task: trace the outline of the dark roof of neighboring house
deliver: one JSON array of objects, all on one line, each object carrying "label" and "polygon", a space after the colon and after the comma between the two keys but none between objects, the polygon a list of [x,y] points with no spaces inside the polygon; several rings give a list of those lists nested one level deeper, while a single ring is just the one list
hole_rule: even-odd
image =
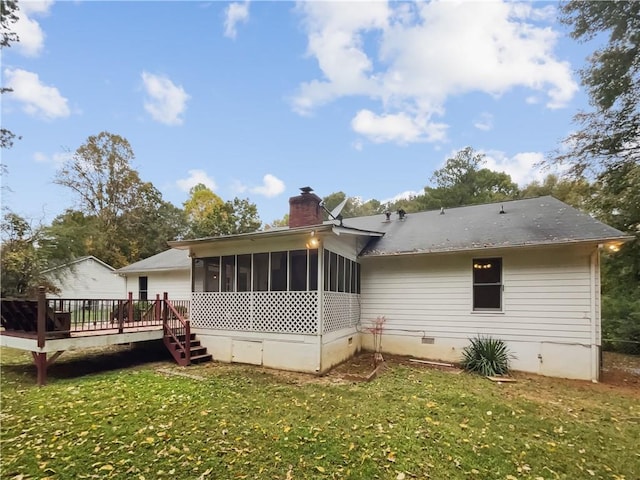
[{"label": "dark roof of neighboring house", "polygon": [[51,272],[59,269],[71,267],[76,264],[89,260],[95,261],[111,271],[115,270],[114,268],[96,257],[91,255],[80,257],[61,265],[47,269],[41,272],[43,274]]},{"label": "dark roof of neighboring house", "polygon": [[186,270],[190,269],[191,263],[188,250],[170,249],[116,270],[116,273],[122,274],[135,273],[140,273],[152,271]]},{"label": "dark roof of neighboring house", "polygon": [[384,214],[366,217],[346,218],[343,226],[384,232],[384,236],[372,240],[362,252],[362,256],[369,256],[473,250],[488,248],[511,247],[586,242],[623,241],[630,238],[622,232],[609,226],[550,196],[536,198],[445,209],[442,215],[440,210],[407,214],[402,221],[394,211],[388,223]]}]

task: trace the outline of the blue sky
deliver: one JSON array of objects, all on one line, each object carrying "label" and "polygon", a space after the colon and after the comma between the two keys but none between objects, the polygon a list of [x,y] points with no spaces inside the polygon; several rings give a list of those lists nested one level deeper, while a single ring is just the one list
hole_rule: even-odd
[{"label": "blue sky", "polygon": [[15,28],[22,41],[2,50],[2,84],[15,90],[2,96],[2,125],[23,137],[1,155],[9,173],[3,176],[2,205],[35,221],[48,222],[75,203],[72,193],[53,183],[56,168],[91,135],[106,131],[126,137],[135,152],[134,168],[162,192],[163,198],[181,207],[193,185],[204,182],[225,200],[238,196],[256,203],[263,223],[282,217],[288,210],[288,197],[298,194],[298,187],[309,185],[321,196],[341,190],[352,196],[387,200],[409,191],[420,192],[434,172],[456,151],[469,145],[487,155],[487,167],[508,173],[521,185],[545,175],[536,166],[575,126],[570,119],[588,104],[576,73],[595,46],[576,44],[556,18],[557,3],[473,2],[194,2],[22,2],[21,18]]}]

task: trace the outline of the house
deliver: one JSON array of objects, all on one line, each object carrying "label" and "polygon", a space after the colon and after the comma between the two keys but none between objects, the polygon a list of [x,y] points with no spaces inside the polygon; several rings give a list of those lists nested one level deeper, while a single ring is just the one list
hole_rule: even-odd
[{"label": "house", "polygon": [[58,295],[49,295],[53,297],[72,299],[93,299],[116,298],[126,298],[127,293],[125,280],[114,273],[115,269],[94,256],[85,256],[62,265],[48,269],[41,273],[60,289]]},{"label": "house", "polygon": [[191,296],[191,261],[188,250],[170,249],[116,270],[116,273],[125,278],[126,292],[133,292],[135,298],[139,300],[151,300],[166,292],[172,300],[189,300]]},{"label": "house", "polygon": [[515,355],[512,368],[552,376],[598,380],[600,362],[600,249],[619,246],[628,236],[551,197],[545,197],[408,214],[401,212],[323,222],[321,199],[306,187],[301,194],[290,198],[289,227],[244,234],[168,242],[172,248],[186,251],[191,259],[191,329],[217,360],[321,374],[363,349],[373,349],[372,336],[366,329],[381,315],[386,319],[381,341],[383,352],[457,363],[471,336],[484,335],[504,340]]}]

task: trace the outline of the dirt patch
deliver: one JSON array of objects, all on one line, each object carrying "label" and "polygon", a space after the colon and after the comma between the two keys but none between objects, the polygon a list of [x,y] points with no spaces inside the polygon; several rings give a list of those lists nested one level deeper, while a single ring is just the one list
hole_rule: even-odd
[{"label": "dirt patch", "polygon": [[602,361],[602,369],[600,383],[607,385],[633,389],[640,389],[640,356],[634,355],[628,355],[612,352],[603,352]]}]

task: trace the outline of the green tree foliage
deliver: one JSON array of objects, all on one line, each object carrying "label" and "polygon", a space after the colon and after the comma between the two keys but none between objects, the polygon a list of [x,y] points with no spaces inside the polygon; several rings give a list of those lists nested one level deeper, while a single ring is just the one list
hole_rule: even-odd
[{"label": "green tree foliage", "polygon": [[[18,21],[18,17],[17,13],[19,10],[17,1],[9,0],[1,0],[0,24],[1,32],[0,49],[10,47],[12,43],[20,41],[16,32],[12,30],[14,24]],[[0,130],[0,148],[12,148],[16,136],[11,130],[1,127]],[[12,91],[12,89],[4,87],[0,87],[0,95]]]},{"label": "green tree foliage", "polygon": [[233,200],[225,202],[210,189],[203,184],[198,184],[191,189],[189,199],[184,202],[184,211],[188,224],[188,230],[187,237],[192,238],[198,238],[223,235],[246,233],[258,230],[261,224],[258,215],[256,205],[245,199],[234,198]]},{"label": "green tree foliage", "polygon": [[[448,208],[460,206],[494,202],[510,199],[517,198],[519,192],[517,184],[513,182],[508,174],[501,172],[497,172],[481,167],[485,164],[484,154],[477,153],[470,147],[466,147],[447,160],[444,166],[440,169],[435,171],[431,178],[436,187],[426,186],[423,194],[414,198],[413,203],[421,210],[437,209],[443,207]],[[404,209],[411,212],[415,208]]]},{"label": "green tree foliage", "polygon": [[249,201],[248,199],[240,199],[236,197],[231,201],[226,202],[227,209],[230,211],[229,220],[229,233],[235,234],[240,233],[247,233],[255,231],[259,229],[261,225],[261,222],[258,215],[257,206]]},{"label": "green tree foliage", "polygon": [[584,211],[589,211],[591,208],[591,200],[594,193],[595,187],[584,178],[561,178],[553,174],[548,174],[542,182],[534,181],[523,187],[520,193],[520,198],[532,198],[550,195],[574,207]]},{"label": "green tree foliage", "polygon": [[557,154],[552,161],[571,165],[570,172],[578,176],[588,169],[596,175],[597,192],[591,203],[592,209],[599,219],[634,236],[634,240],[625,244],[617,253],[604,255],[602,264],[603,280],[603,331],[612,337],[629,340],[635,330],[636,340],[640,341],[640,305],[638,301],[640,294],[640,195],[640,151],[639,147],[640,113],[640,2],[626,1],[590,2],[571,0],[562,6],[560,20],[572,28],[571,36],[579,41],[588,41],[597,36],[607,38],[605,45],[593,53],[586,68],[581,71],[582,82],[589,94],[592,111],[577,113],[575,120],[580,127],[566,142],[570,148]]},{"label": "green tree foliage", "polygon": [[78,258],[101,250],[94,245],[102,238],[98,222],[95,216],[88,216],[80,211],[69,209],[62,214],[57,216],[48,227],[44,228],[44,234],[40,246],[44,251],[50,267],[58,266],[66,263],[70,258]]},{"label": "green tree foliage", "polygon": [[[640,164],[626,162],[615,167],[611,167],[599,176],[597,184],[598,188],[593,200],[595,215],[604,222],[634,236],[633,240],[623,244],[618,252],[605,252],[602,257],[602,299],[603,337],[624,341],[609,345],[621,350],[640,353],[640,187]],[[637,343],[625,343],[632,341]]]},{"label": "green tree foliage", "polygon": [[[74,251],[93,255],[117,268],[167,249],[166,241],[183,235],[186,229],[186,220],[174,206],[162,200],[160,192],[150,183],[141,180],[137,171],[132,168],[131,163],[134,158],[134,153],[128,141],[120,136],[105,132],[89,138],[62,167],[56,174],[55,183],[71,189],[79,199],[77,212],[69,211],[57,220],[47,232],[51,247],[65,248],[73,237],[73,232],[79,229],[84,232],[82,245],[76,241]],[[54,258],[60,257],[60,253],[51,253]]]},{"label": "green tree foliage", "polygon": [[[345,218],[348,218],[371,215],[384,212],[384,207],[377,199],[372,199],[365,201],[358,197],[349,197],[340,214]],[[334,210],[337,206],[347,198],[347,196],[344,192],[340,191],[329,194],[323,198],[325,208],[330,212]],[[325,219],[329,218],[325,211]]]},{"label": "green tree foliage", "polygon": [[25,219],[14,213],[10,212],[5,214],[1,225],[2,237],[2,242],[0,246],[0,268],[2,272],[1,297],[31,297],[35,295],[39,286],[45,286],[49,292],[54,292],[58,289],[45,277],[41,273],[47,265],[47,260],[42,249],[38,248],[38,243],[42,237],[42,229],[32,227]]},{"label": "green tree foliage", "polygon": [[273,220],[271,223],[265,225],[263,229],[268,230],[272,228],[283,227],[287,227],[289,224],[289,214],[287,213],[280,219]]},{"label": "green tree foliage", "polygon": [[638,162],[640,158],[638,147],[638,135],[640,124],[640,2],[623,1],[592,2],[577,0],[570,0],[561,7],[561,21],[572,28],[571,36],[582,43],[602,35],[608,36],[608,42],[592,54],[587,67],[581,71],[582,82],[589,94],[592,111],[578,113],[574,119],[580,126],[579,130],[569,136],[567,143],[572,148],[557,155],[555,161],[570,164],[574,173],[580,175],[587,169],[598,171],[626,162]]}]

